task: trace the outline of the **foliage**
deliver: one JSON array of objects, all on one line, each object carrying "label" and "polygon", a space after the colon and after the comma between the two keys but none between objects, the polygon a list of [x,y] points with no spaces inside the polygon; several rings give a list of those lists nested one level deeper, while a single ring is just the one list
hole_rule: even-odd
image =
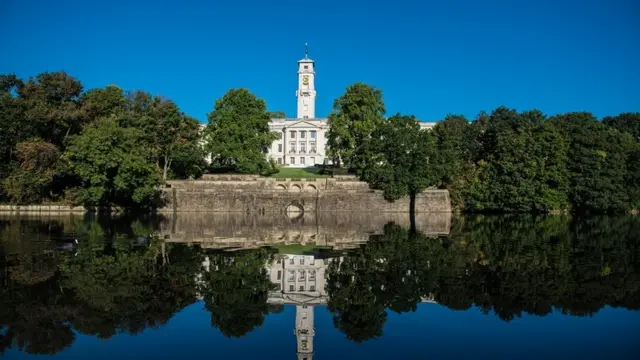
[{"label": "foliage", "polygon": [[116,119],[109,118],[98,121],[87,126],[80,135],[75,136],[70,140],[66,155],[72,170],[82,181],[82,189],[80,195],[84,204],[99,206],[149,206],[156,200],[159,177],[154,167],[148,160],[148,154],[139,146],[142,136],[142,132],[135,128],[122,128]]},{"label": "foliage", "polygon": [[334,101],[333,109],[328,118],[329,129],[326,135],[328,148],[327,156],[333,159],[335,164],[344,163],[347,167],[359,170],[364,168],[367,161],[371,158],[370,137],[375,128],[384,122],[385,107],[382,97],[382,91],[371,86],[361,83],[356,83],[347,87],[346,92]]},{"label": "foliage", "polygon": [[286,118],[286,116],[285,112],[281,111],[269,111],[267,112],[270,119],[282,119]]},{"label": "foliage", "polygon": [[362,172],[362,178],[369,183],[372,188],[383,190],[385,198],[392,201],[408,195],[413,197],[428,187],[435,185],[439,177],[439,169],[432,162],[435,156],[435,139],[432,133],[427,131],[422,131],[415,117],[397,114],[391,117],[374,130],[371,137],[371,157],[367,160]]},{"label": "foliage", "polygon": [[537,110],[521,113],[502,107],[493,112],[485,120],[479,137],[481,169],[478,174],[480,181],[473,184],[470,189],[469,207],[474,210],[504,211],[511,212],[542,212],[554,209],[563,209],[568,207],[566,197],[567,177],[565,169],[567,146],[562,136],[553,127],[545,125],[545,116]]},{"label": "foliage", "polygon": [[242,173],[272,174],[276,171],[272,163],[266,160],[266,152],[276,138],[275,134],[271,133],[268,126],[270,119],[266,109],[266,105],[264,101],[245,89],[231,89],[221,98],[216,101],[214,110],[208,114],[209,122],[206,129],[207,139],[207,151],[212,154],[213,163],[218,166],[230,167],[235,171]]},{"label": "foliage", "polygon": [[630,135],[621,133],[604,125],[588,113],[568,113],[553,117],[550,122],[563,133],[569,144],[568,158],[566,163],[566,167],[569,175],[569,198],[575,209],[585,211],[609,212],[629,209],[631,200],[626,187],[628,160],[629,154],[638,146]]},{"label": "foliage", "polygon": [[227,337],[242,337],[255,328],[261,326],[269,311],[267,300],[270,291],[275,289],[275,285],[271,283],[267,275],[265,266],[270,259],[269,253],[263,249],[232,254],[228,253],[219,253],[210,255],[208,269],[203,273],[202,282],[199,288],[205,302],[205,308],[211,312],[211,324]]},{"label": "foliage", "polygon": [[[135,133],[136,142],[128,141],[134,148],[134,159],[144,153],[144,158],[135,165],[149,164],[156,168],[162,179],[173,178],[194,178],[200,176],[207,166],[200,140],[200,125],[198,121],[181,112],[173,101],[141,91],[125,92],[115,85],[83,91],[83,86],[78,80],[63,72],[46,72],[24,81],[13,75],[0,75],[0,153],[3,160],[0,166],[0,199],[23,204],[51,201],[77,202],[93,205],[97,203],[106,204],[112,200],[99,200],[101,191],[91,184],[101,178],[114,178],[113,174],[101,173],[93,174],[93,182],[87,180],[88,174],[75,174],[76,167],[69,167],[63,155],[89,158],[88,154],[68,153],[67,145],[71,144],[70,139],[82,133],[85,128],[107,119],[115,119],[119,127],[130,129],[116,134]],[[147,186],[142,186],[135,198],[117,200],[120,205],[135,203],[139,204],[148,200],[149,190]],[[147,169],[132,177],[148,177],[148,166],[144,165],[138,169]],[[94,171],[114,169],[108,166],[97,166]],[[47,161],[46,169],[38,162]]]}]

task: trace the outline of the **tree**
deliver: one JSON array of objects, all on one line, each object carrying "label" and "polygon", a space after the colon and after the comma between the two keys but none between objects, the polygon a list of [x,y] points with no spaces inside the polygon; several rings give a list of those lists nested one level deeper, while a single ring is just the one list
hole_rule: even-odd
[{"label": "tree", "polygon": [[268,278],[265,265],[271,259],[265,248],[238,253],[220,253],[209,256],[210,263],[209,268],[203,274],[200,291],[205,302],[205,307],[211,314],[211,326],[218,328],[222,334],[228,337],[242,337],[257,327],[261,326],[269,310],[267,303],[269,291],[274,290],[276,286]]},{"label": "tree", "polygon": [[268,111],[268,116],[269,114],[270,119],[285,119],[286,117],[286,115],[284,111]]},{"label": "tree", "polygon": [[110,85],[104,88],[98,88],[89,90],[81,96],[81,109],[82,115],[86,120],[86,122],[91,122],[104,117],[108,117],[113,115],[122,114],[126,108],[126,99],[122,90],[118,86]]},{"label": "tree", "polygon": [[231,89],[221,98],[216,101],[214,110],[208,114],[209,122],[206,129],[207,141],[206,149],[212,156],[213,163],[218,166],[227,167],[242,173],[256,173],[263,174],[270,173],[275,170],[273,165],[265,159],[268,148],[277,137],[269,131],[269,116],[266,110],[266,103],[257,97],[246,89]]},{"label": "tree", "polygon": [[70,139],[66,154],[71,166],[72,171],[82,180],[82,187],[79,191],[79,198],[84,204],[92,206],[133,206],[140,207],[150,206],[156,199],[158,192],[159,177],[144,148],[139,146],[143,135],[139,129],[121,127],[117,119],[110,118],[101,120],[86,127],[81,134]]},{"label": "tree", "polygon": [[583,211],[608,212],[625,210],[630,208],[630,201],[626,186],[628,162],[627,160],[636,145],[630,134],[621,133],[615,129],[609,128],[600,122],[589,113],[568,113],[554,116],[550,121],[569,141],[567,166],[570,186],[569,195],[570,200],[576,210]]},{"label": "tree", "polygon": [[603,123],[608,126],[616,129],[622,132],[626,132],[632,135],[636,141],[640,142],[640,112],[633,113],[623,113],[613,117],[606,117],[603,119]]},{"label": "tree", "polygon": [[36,138],[21,142],[16,145],[15,151],[19,164],[4,181],[4,187],[5,191],[13,203],[25,204],[36,203],[46,198],[49,194],[50,189],[54,176],[61,166],[61,154],[58,148],[52,144]]},{"label": "tree", "polygon": [[567,145],[562,135],[550,126],[545,126],[545,115],[536,110],[519,113],[514,110],[503,107],[499,107],[483,120],[482,131],[478,134],[480,146],[478,180],[472,183],[470,190],[469,208],[474,210],[511,212],[546,211],[557,209],[563,209],[568,206],[566,193],[567,177],[565,170],[566,163]]},{"label": "tree", "polygon": [[29,124],[24,121],[23,116],[23,110],[16,96],[17,90],[22,85],[22,81],[14,75],[0,75],[0,160],[0,199],[3,199],[2,181],[8,176],[11,171],[15,161],[14,152],[14,148],[17,143],[31,136]]},{"label": "tree", "polygon": [[34,136],[38,136],[48,142],[60,147],[64,145],[64,141],[71,135],[79,133],[82,129],[83,121],[82,114],[80,110],[80,98],[83,88],[82,83],[64,72],[44,72],[29,80],[17,89],[20,101],[25,110],[24,116],[27,123],[33,123],[36,130]]},{"label": "tree", "polygon": [[427,188],[436,184],[441,176],[438,168],[432,163],[435,153],[435,139],[432,133],[421,129],[415,117],[396,114],[380,125],[372,132],[369,159],[362,162],[365,166],[362,172],[362,179],[368,182],[372,188],[383,190],[385,199],[394,201],[406,196],[410,196],[411,214],[415,213],[415,196]]},{"label": "tree", "polygon": [[448,189],[449,190],[453,207],[458,208],[464,208],[468,197],[468,189],[473,180],[475,174],[474,151],[477,135],[473,132],[474,128],[464,116],[456,115],[447,115],[443,121],[438,122],[433,129],[433,133],[436,141],[436,152],[434,160],[440,170],[441,177],[438,185]]},{"label": "tree", "polygon": [[347,87],[346,92],[334,101],[333,109],[328,118],[329,129],[327,133],[327,155],[333,159],[335,165],[343,162],[350,168],[359,170],[365,167],[365,163],[369,159],[371,150],[370,145],[370,138],[373,131],[384,122],[385,107],[382,97],[382,91],[371,86],[361,83],[356,83]]}]

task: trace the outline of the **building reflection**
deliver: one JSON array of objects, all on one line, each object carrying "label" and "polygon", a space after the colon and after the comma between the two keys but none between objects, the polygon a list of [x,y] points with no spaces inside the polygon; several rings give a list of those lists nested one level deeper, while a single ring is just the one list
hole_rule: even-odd
[{"label": "building reflection", "polygon": [[[284,214],[248,215],[233,213],[176,213],[165,217],[161,222],[158,233],[165,241],[198,245],[206,249],[251,249],[270,246],[297,244],[331,248],[337,250],[355,248],[368,241],[370,235],[381,233],[385,224],[392,222],[409,228],[410,222],[409,214],[401,213],[304,213],[293,219]],[[451,227],[451,213],[446,213],[416,214],[416,227],[419,232],[429,236],[448,235]]]}]

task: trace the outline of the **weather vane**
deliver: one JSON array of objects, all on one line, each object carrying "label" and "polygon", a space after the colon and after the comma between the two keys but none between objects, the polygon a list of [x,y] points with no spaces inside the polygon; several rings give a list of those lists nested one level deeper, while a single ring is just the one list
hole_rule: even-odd
[{"label": "weather vane", "polygon": [[305,58],[308,59],[308,43],[305,42]]}]

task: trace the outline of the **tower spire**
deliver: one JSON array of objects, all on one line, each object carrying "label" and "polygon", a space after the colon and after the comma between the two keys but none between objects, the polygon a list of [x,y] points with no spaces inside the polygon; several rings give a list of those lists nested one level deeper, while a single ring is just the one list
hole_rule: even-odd
[{"label": "tower spire", "polygon": [[305,59],[308,59],[308,44],[309,43],[305,42]]}]

